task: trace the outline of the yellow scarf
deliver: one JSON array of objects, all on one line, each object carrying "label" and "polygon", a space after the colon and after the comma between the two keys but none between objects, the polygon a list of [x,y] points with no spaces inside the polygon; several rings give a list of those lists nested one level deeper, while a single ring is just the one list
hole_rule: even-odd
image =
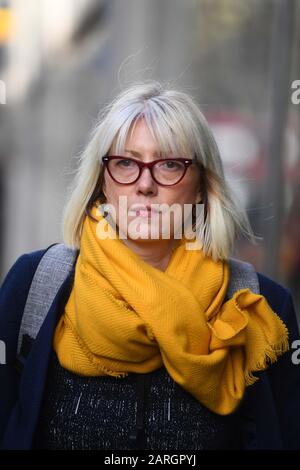
[{"label": "yellow scarf", "polygon": [[[216,413],[225,415],[234,411],[242,399],[246,387],[258,379],[251,373],[264,369],[288,348],[288,332],[286,326],[271,308],[265,298],[246,289],[236,292],[232,298],[223,303],[229,280],[228,262],[215,262],[200,251],[187,250],[182,240],[174,251],[166,271],[162,272],[145,262],[119,239],[98,239],[96,232],[98,223],[87,217],[84,222],[79,256],[76,264],[74,285],[63,314],[56,328],[54,339],[54,347],[61,365],[70,371],[87,376],[108,375],[122,377],[131,373],[148,373],[164,365],[172,378],[204,405]],[[92,214],[98,221],[103,219],[95,207]]]}]

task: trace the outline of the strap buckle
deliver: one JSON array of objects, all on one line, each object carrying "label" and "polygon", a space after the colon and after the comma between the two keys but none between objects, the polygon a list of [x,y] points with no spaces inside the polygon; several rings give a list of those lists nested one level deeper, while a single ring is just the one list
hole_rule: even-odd
[{"label": "strap buckle", "polygon": [[22,339],[21,346],[19,354],[17,354],[14,366],[18,373],[21,373],[22,371],[28,355],[29,355],[33,342],[33,338],[32,338],[27,334],[23,334]]}]

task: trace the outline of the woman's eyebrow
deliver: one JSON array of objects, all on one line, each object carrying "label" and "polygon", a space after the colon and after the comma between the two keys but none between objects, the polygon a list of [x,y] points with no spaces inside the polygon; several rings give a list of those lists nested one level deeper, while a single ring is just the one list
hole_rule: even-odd
[{"label": "woman's eyebrow", "polygon": [[[135,157],[140,158],[142,154],[137,151],[128,149],[124,149],[125,152],[132,153]],[[162,152],[155,152],[155,157],[159,158],[162,157]]]},{"label": "woman's eyebrow", "polygon": [[132,153],[134,155],[138,157],[140,157],[141,154],[137,151],[132,150],[128,149],[123,149],[126,151],[124,152]]}]

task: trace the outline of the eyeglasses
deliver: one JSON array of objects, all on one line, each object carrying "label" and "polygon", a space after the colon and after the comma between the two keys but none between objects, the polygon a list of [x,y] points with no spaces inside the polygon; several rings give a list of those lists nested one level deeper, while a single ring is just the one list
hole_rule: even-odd
[{"label": "eyeglasses", "polygon": [[109,174],[114,181],[121,184],[127,185],[135,183],[140,177],[143,169],[148,168],[154,181],[158,184],[164,186],[172,186],[180,182],[184,177],[189,166],[193,163],[193,159],[179,158],[165,158],[146,163],[128,157],[116,156],[103,156],[102,161],[107,169]]}]

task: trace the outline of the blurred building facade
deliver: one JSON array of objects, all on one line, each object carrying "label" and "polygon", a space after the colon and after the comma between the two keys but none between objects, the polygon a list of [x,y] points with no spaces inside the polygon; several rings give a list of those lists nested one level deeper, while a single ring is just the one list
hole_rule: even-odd
[{"label": "blurred building facade", "polygon": [[[1,141],[0,170],[1,272],[3,276],[19,255],[61,241],[61,215],[78,155],[89,138],[89,133],[96,120],[99,110],[121,90],[133,81],[152,78],[167,81],[193,94],[198,100],[211,125],[220,148],[227,176],[246,208],[257,235],[262,237],[255,247],[241,240],[237,245],[237,255],[255,264],[258,270],[272,274],[296,292],[300,291],[299,218],[300,145],[299,132],[300,106],[294,105],[287,94],[291,92],[289,83],[294,79],[300,79],[299,49],[300,43],[300,0],[289,1],[289,11],[284,8],[282,0],[184,0],[13,0],[0,6],[10,12],[10,24],[1,44],[1,78],[6,86],[6,104],[0,107]],[[280,54],[290,57],[290,65],[278,86],[274,81],[274,63]],[[279,154],[275,162],[270,154],[271,127],[277,123],[283,137]],[[270,171],[274,164],[282,178],[269,199]],[[285,122],[274,122],[274,97],[281,97],[279,114]],[[270,254],[266,255],[272,233],[276,233]],[[286,46],[286,51],[278,51],[278,40]],[[282,212],[275,212],[278,201],[282,201]],[[269,270],[273,256],[277,262]]]}]

